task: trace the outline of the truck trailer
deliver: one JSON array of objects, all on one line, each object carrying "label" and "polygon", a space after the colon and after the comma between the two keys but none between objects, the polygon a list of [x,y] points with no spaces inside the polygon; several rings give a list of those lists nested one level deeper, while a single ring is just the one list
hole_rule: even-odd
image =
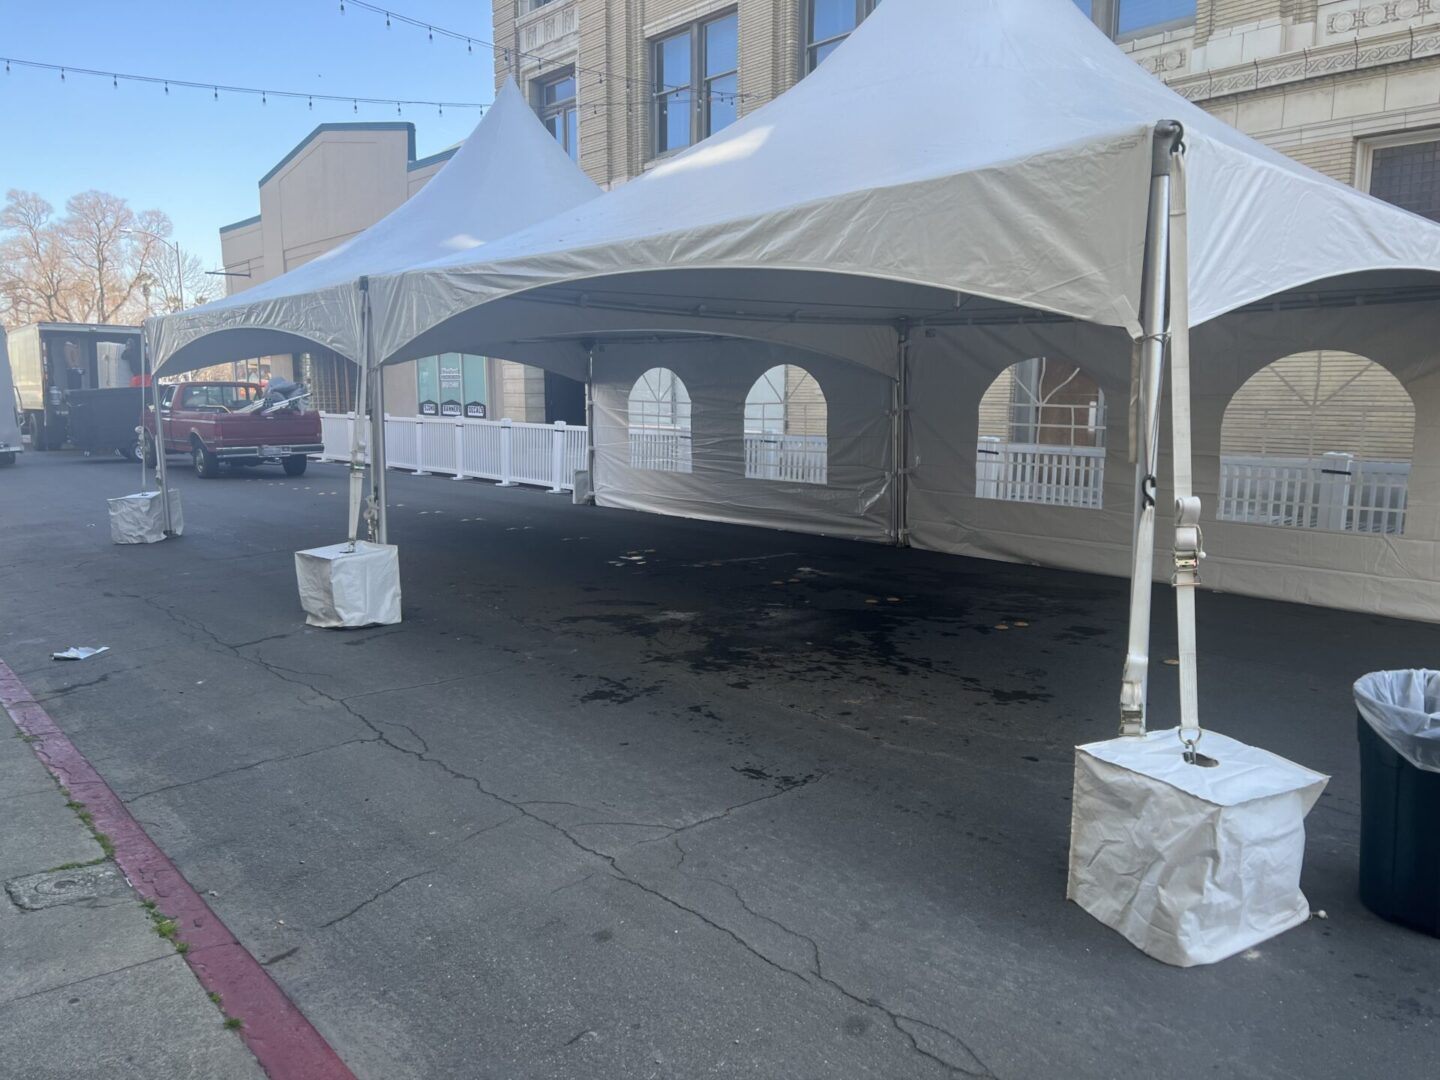
[{"label": "truck trailer", "polygon": [[142,330],[136,326],[70,323],[37,323],[18,328],[9,334],[10,369],[21,410],[23,427],[33,450],[59,450],[68,444],[84,450],[113,449],[123,454],[133,450],[141,405]]},{"label": "truck trailer", "polygon": [[19,420],[21,416],[18,396],[13,386],[7,348],[7,338],[4,329],[0,326],[0,467],[15,465],[18,454],[24,450]]}]

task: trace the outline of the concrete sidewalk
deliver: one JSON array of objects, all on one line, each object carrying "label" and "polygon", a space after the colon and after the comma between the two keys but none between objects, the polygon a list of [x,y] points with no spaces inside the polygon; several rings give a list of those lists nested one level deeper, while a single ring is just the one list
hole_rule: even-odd
[{"label": "concrete sidewalk", "polygon": [[0,898],[0,1056],[4,1074],[29,1080],[142,1077],[153,1080],[195,1077],[210,1080],[257,1080],[264,1075],[236,1033],[226,1029],[224,1012],[210,1000],[168,938],[74,808],[8,718],[0,732],[0,876],[6,894]]}]

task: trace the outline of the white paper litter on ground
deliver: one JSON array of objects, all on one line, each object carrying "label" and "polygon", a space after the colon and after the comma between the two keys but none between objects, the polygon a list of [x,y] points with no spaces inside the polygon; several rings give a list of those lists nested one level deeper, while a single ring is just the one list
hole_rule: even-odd
[{"label": "white paper litter on ground", "polygon": [[401,619],[401,596],[397,547],[357,540],[353,550],[345,543],[297,552],[295,562],[300,598],[309,625],[330,628],[352,628],[399,623]]},{"label": "white paper litter on ground", "polygon": [[52,653],[52,660],[66,660],[70,661],[86,659],[110,650],[108,646],[90,647],[73,646],[63,651]]},{"label": "white paper litter on ground", "polygon": [[1271,753],[1209,731],[1197,749],[1220,763],[1211,769],[1187,764],[1175,728],[1077,747],[1067,897],[1152,957],[1182,967],[1218,962],[1306,921],[1310,908],[1298,885],[1305,845],[1304,820],[1329,778]]},{"label": "white paper litter on ground", "polygon": [[1354,694],[1359,713],[1379,736],[1395,751],[1418,769],[1440,773],[1440,670],[1410,670],[1375,672],[1362,677],[1354,685]]},{"label": "white paper litter on ground", "polygon": [[[152,543],[166,540],[164,500],[160,491],[145,491],[108,500],[112,542],[119,544]],[[183,517],[179,492],[173,490],[170,494],[172,535],[180,536],[183,532]]]}]

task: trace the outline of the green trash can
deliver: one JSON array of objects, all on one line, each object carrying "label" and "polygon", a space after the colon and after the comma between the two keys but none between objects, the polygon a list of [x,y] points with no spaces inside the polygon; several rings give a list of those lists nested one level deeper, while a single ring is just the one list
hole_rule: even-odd
[{"label": "green trash can", "polygon": [[1380,917],[1440,937],[1440,671],[1407,670],[1370,673],[1355,683],[1361,768],[1361,824],[1360,893],[1363,904]]}]

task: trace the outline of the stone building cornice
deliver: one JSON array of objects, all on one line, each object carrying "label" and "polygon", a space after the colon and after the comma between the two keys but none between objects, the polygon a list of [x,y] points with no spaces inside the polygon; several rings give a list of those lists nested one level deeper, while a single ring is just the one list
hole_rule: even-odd
[{"label": "stone building cornice", "polygon": [[1203,102],[1297,84],[1317,78],[1363,72],[1424,59],[1440,57],[1440,25],[1427,27],[1326,45],[1231,66],[1192,73],[1183,73],[1190,60],[1188,42],[1179,42],[1135,58],[1138,63],[1167,82],[1171,89],[1192,101]]}]

